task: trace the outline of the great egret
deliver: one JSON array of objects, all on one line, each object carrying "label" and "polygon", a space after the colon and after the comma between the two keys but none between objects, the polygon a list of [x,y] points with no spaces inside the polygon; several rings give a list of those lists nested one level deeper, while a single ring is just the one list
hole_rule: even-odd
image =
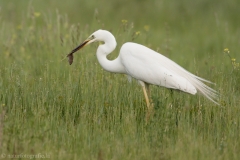
[{"label": "great egret", "polygon": [[151,106],[149,98],[150,92],[149,88],[149,84],[155,85],[178,90],[195,95],[199,90],[203,95],[216,104],[219,104],[215,101],[218,97],[218,93],[214,90],[203,83],[204,82],[213,83],[209,81],[192,74],[168,58],[142,45],[130,42],[125,43],[121,48],[119,56],[115,59],[111,61],[107,59],[107,55],[111,53],[115,48],[117,44],[115,38],[109,31],[103,30],[97,30],[92,34],[82,43],[77,47],[70,52],[67,56],[69,59],[69,64],[71,65],[73,61],[73,53],[77,51],[87,45],[96,41],[102,41],[105,43],[98,46],[96,55],[99,62],[102,67],[107,71],[115,73],[120,73],[125,74],[138,80],[143,89],[144,94],[146,103],[149,110]]}]

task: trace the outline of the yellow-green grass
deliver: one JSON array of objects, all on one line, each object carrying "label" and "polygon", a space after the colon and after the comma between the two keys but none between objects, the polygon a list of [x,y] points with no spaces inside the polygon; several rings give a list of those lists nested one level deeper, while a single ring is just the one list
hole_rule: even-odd
[{"label": "yellow-green grass", "polygon": [[[144,2],[135,0],[130,2],[126,1],[90,1],[1,1],[0,22],[0,50],[1,54],[0,65],[0,155],[2,159],[17,156],[23,159],[30,159],[25,156],[41,155],[53,159],[210,159],[240,159],[240,137],[240,71],[237,65],[240,61],[240,38],[239,18],[237,6],[240,2],[232,1],[204,1],[194,2],[186,0],[182,2],[176,1],[166,1]],[[195,74],[216,83],[213,88],[220,92],[220,107],[200,95],[194,96],[180,92],[169,90],[161,87],[151,86],[152,94],[155,110],[154,115],[149,123],[145,123],[146,106],[142,90],[135,80],[130,83],[125,75],[108,73],[101,68],[97,61],[95,54],[98,43],[90,45],[75,54],[73,65],[70,66],[64,56],[92,33],[99,28],[110,30],[116,37],[118,44],[115,52],[108,57],[112,59],[116,57],[122,44],[128,41],[133,41],[147,46],[165,55]]]}]

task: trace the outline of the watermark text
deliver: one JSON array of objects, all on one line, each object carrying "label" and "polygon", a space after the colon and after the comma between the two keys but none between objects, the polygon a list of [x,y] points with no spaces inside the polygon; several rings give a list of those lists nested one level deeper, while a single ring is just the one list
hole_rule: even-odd
[{"label": "watermark text", "polygon": [[38,153],[36,154],[23,154],[25,153],[17,154],[9,154],[1,153],[0,156],[0,158],[5,159],[21,159],[19,158],[23,159],[21,158],[26,159],[50,159],[51,157],[51,155],[49,154]]}]

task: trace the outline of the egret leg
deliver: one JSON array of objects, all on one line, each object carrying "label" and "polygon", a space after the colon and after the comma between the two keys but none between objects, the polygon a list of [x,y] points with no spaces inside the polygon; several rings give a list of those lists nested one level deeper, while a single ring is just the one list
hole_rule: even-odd
[{"label": "egret leg", "polygon": [[145,83],[145,85],[148,97],[149,97],[149,102],[151,106],[152,101],[151,98],[150,85],[147,83]]},{"label": "egret leg", "polygon": [[153,108],[153,104],[151,102],[151,96],[149,100],[149,97],[150,93],[149,84],[144,83],[144,85],[142,85],[145,98],[148,110],[146,114],[146,121],[147,123],[149,119],[151,114],[152,114]]},{"label": "egret leg", "polygon": [[142,86],[145,98],[148,110],[150,108],[150,104],[148,96],[145,85]]}]

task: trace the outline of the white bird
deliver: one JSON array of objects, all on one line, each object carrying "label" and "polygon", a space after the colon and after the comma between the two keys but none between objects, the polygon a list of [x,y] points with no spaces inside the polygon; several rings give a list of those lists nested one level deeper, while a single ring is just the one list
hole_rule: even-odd
[{"label": "white bird", "polygon": [[150,109],[151,103],[149,99],[150,92],[149,88],[149,84],[155,85],[178,90],[195,95],[199,90],[203,95],[216,104],[219,105],[216,100],[218,97],[218,93],[213,89],[209,87],[202,82],[213,83],[189,72],[183,68],[173,61],[157,52],[142,45],[136,43],[128,42],[121,47],[119,56],[113,60],[108,60],[107,55],[111,53],[115,49],[117,44],[115,38],[109,31],[103,30],[97,30],[92,34],[82,43],[68,54],[67,56],[69,59],[69,64],[71,65],[73,61],[73,53],[85,46],[96,41],[102,41],[105,43],[100,45],[99,46],[96,53],[98,61],[103,68],[104,69],[109,72],[125,74],[138,80],[143,89],[144,94],[146,101],[148,109]]}]

